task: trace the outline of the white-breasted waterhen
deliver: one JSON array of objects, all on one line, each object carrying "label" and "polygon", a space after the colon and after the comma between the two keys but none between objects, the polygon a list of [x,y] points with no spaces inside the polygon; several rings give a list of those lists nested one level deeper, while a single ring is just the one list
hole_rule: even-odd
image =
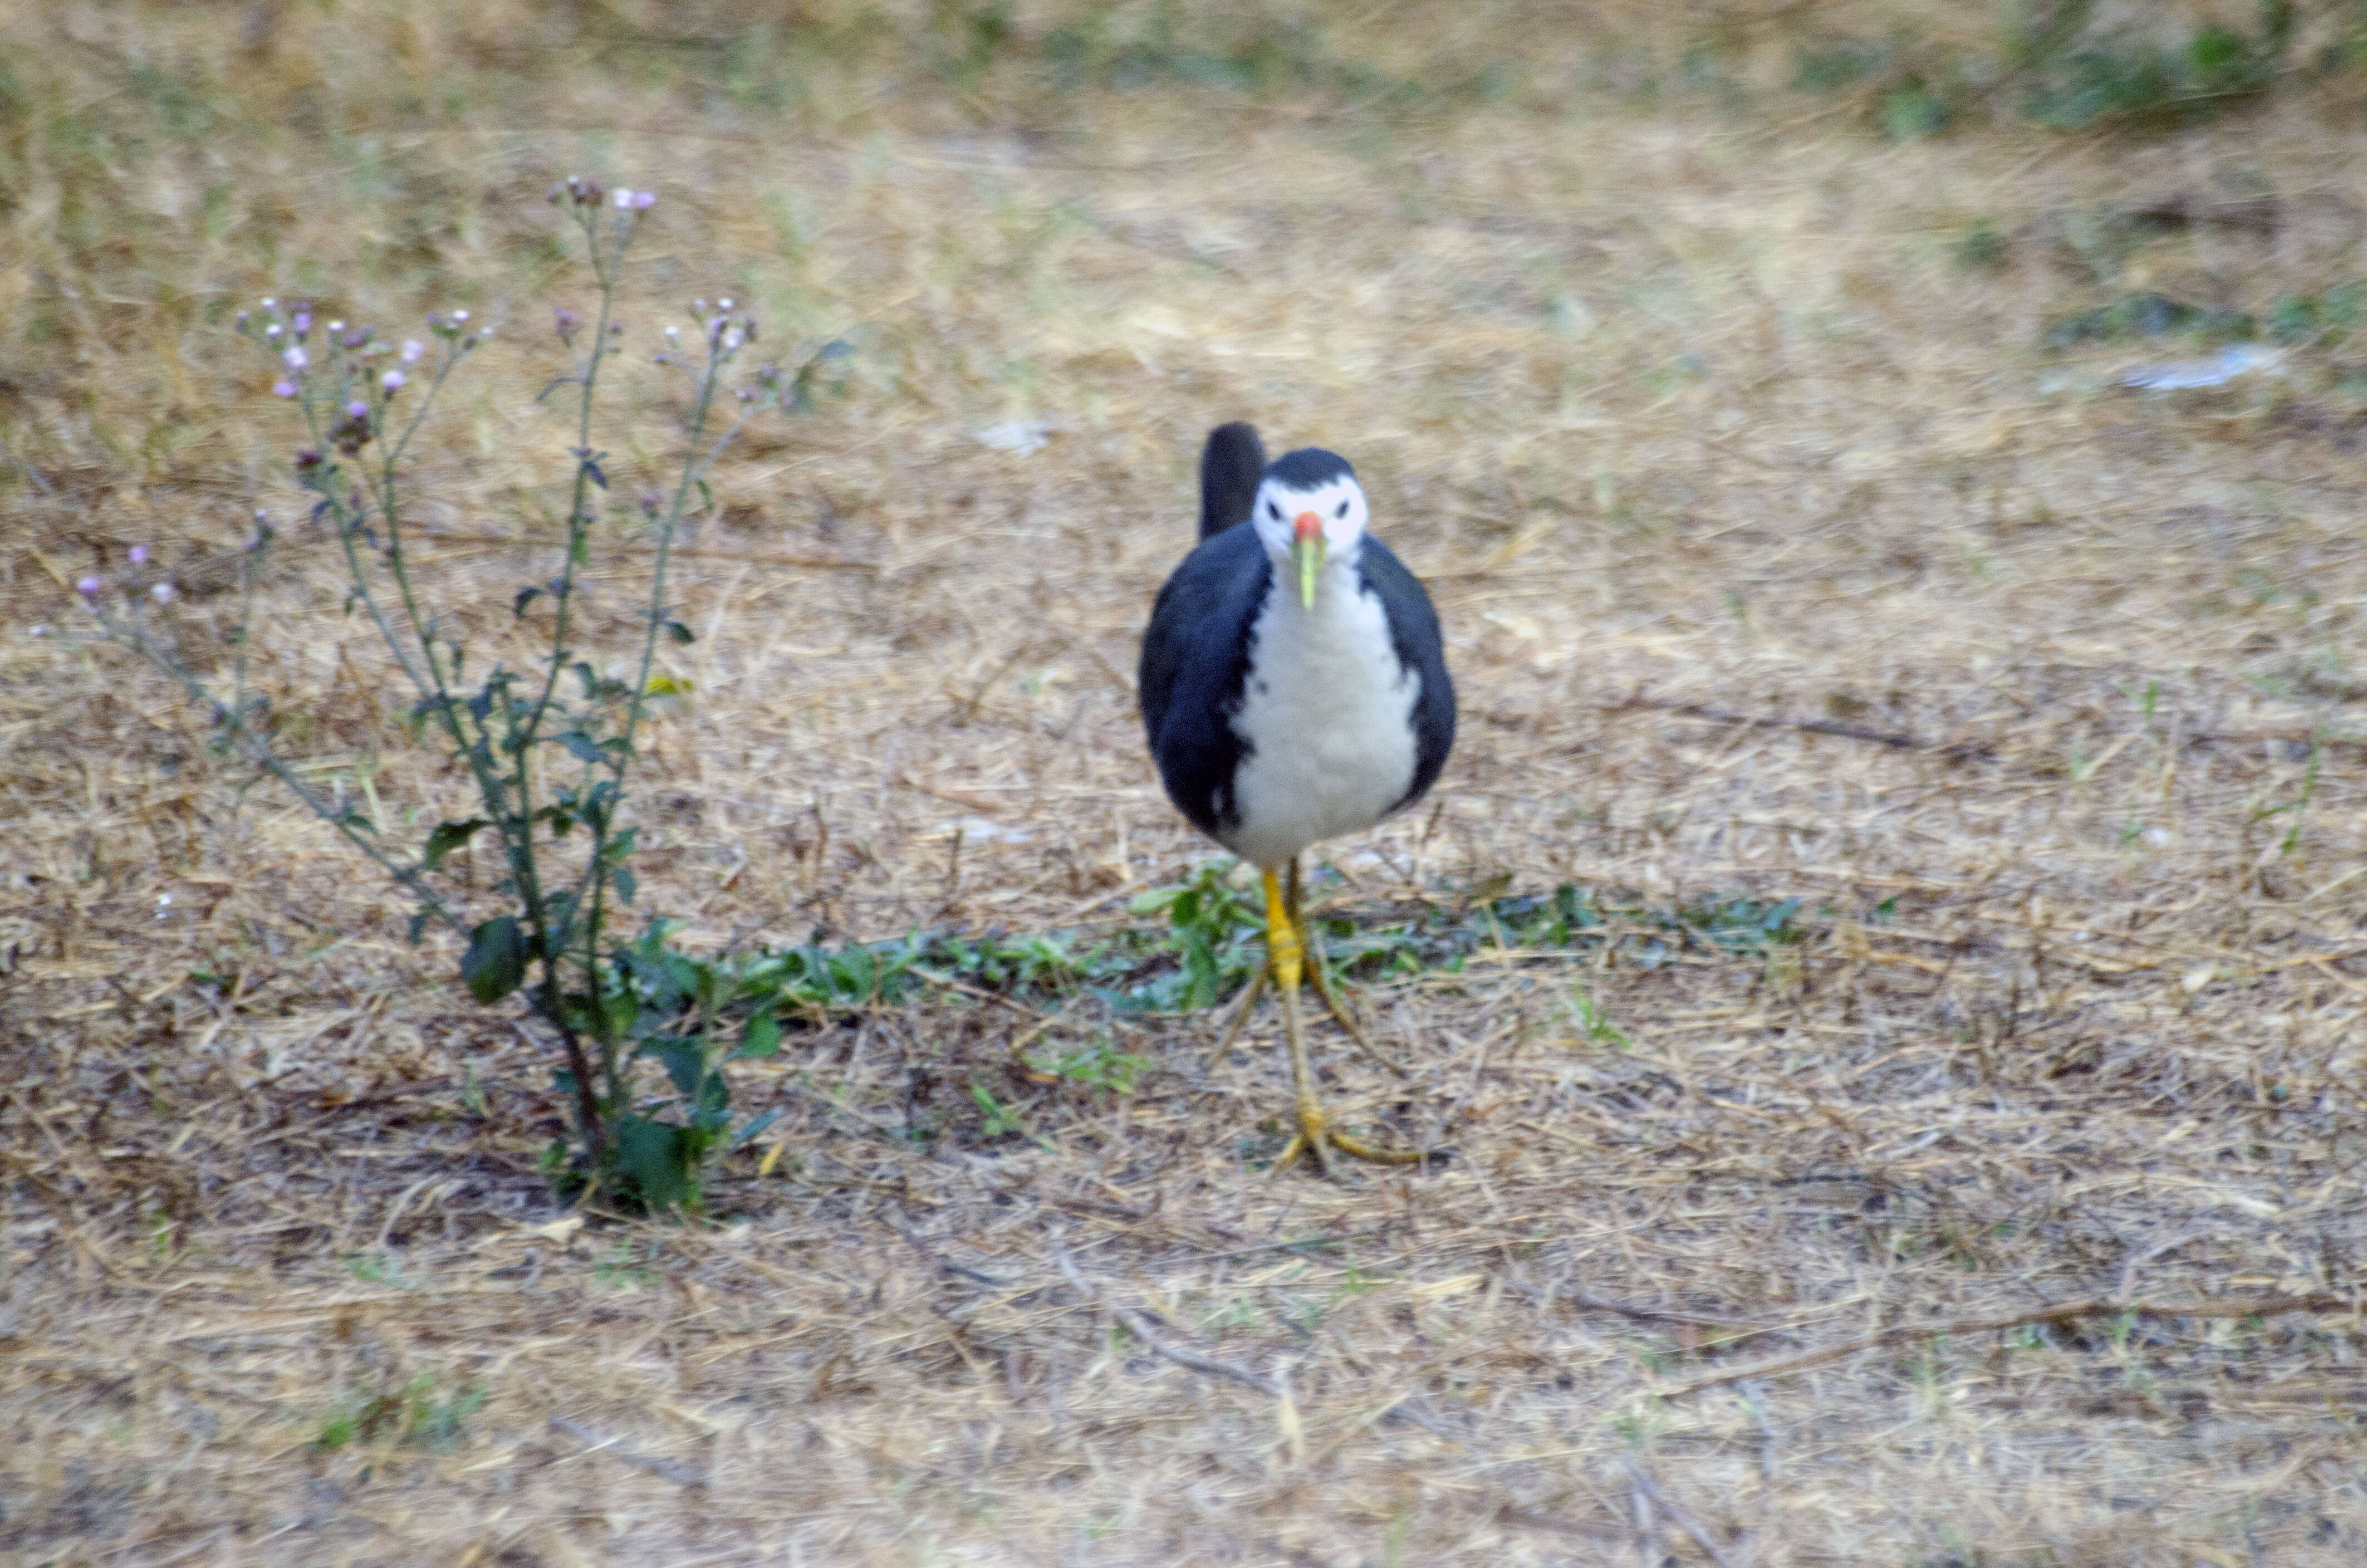
[{"label": "white-breasted waterhen", "polygon": [[1217,1051],[1220,1059],[1269,978],[1279,992],[1297,1088],[1297,1131],[1275,1168],[1308,1152],[1331,1175],[1333,1149],[1363,1158],[1411,1163],[1422,1156],[1364,1144],[1328,1128],[1300,1028],[1297,985],[1306,971],[1331,1012],[1364,1048],[1385,1062],[1329,984],[1314,931],[1301,919],[1298,856],[1312,844],[1368,828],[1421,798],[1435,780],[1452,746],[1456,710],[1435,612],[1422,585],[1367,528],[1367,502],[1348,461],[1319,449],[1295,450],[1267,465],[1256,430],[1238,422],[1213,430],[1202,453],[1200,542],[1161,588],[1144,639],[1137,684],[1148,737],[1167,795],[1194,825],[1263,871],[1269,963],[1251,983]]}]

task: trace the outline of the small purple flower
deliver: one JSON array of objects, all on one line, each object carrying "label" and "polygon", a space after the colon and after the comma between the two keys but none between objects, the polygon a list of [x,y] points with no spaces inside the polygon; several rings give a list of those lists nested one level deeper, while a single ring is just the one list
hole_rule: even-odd
[{"label": "small purple flower", "polygon": [[332,333],[343,331],[345,324],[341,319],[333,319],[327,323],[326,330]]},{"label": "small purple flower", "polygon": [[155,602],[160,605],[171,604],[176,595],[171,582],[157,582],[151,590],[152,596]]},{"label": "small purple flower", "polygon": [[133,545],[129,553],[129,558],[131,564],[137,566],[145,564],[150,552],[144,545]]},{"label": "small purple flower", "polygon": [[51,634],[52,628],[48,623],[40,623],[33,626],[29,629],[28,635],[34,638],[43,638]]},{"label": "small purple flower", "polygon": [[363,324],[345,335],[342,341],[343,347],[349,350],[359,350],[369,344],[374,333],[374,328]]},{"label": "small purple flower", "polygon": [[405,384],[407,379],[401,370],[388,370],[381,379],[381,385],[386,392],[391,392],[398,390]]},{"label": "small purple flower", "polygon": [[306,335],[310,331],[311,324],[311,316],[310,311],[299,309],[291,318],[291,330],[300,337]]},{"label": "small purple flower", "polygon": [[635,210],[645,210],[653,206],[656,199],[654,193],[644,190],[634,192],[632,204]]},{"label": "small purple flower", "polygon": [[305,350],[300,347],[291,347],[284,351],[282,358],[284,363],[291,369],[302,369],[309,364],[309,358]]},{"label": "small purple flower", "polygon": [[613,191],[614,205],[620,210],[629,210],[633,206],[634,192],[626,187],[619,187]]},{"label": "small purple flower", "polygon": [[283,328],[279,324],[275,323],[267,325],[265,330],[266,337],[277,337],[281,335]]},{"label": "small purple flower", "polygon": [[276,298],[272,297],[263,297],[259,302],[261,307],[266,309],[275,309],[277,304]]},{"label": "small purple flower", "polygon": [[358,419],[366,417],[369,411],[369,405],[365,402],[357,400],[346,404],[346,412],[349,417]]},{"label": "small purple flower", "polygon": [[451,314],[451,320],[456,324],[466,322],[470,317],[470,312],[465,310],[455,310]]},{"label": "small purple flower", "polygon": [[103,586],[101,581],[96,575],[86,575],[77,583],[77,591],[85,600],[95,600]]},{"label": "small purple flower", "polygon": [[416,362],[424,352],[422,344],[415,340],[406,340],[402,345],[400,351],[400,358],[402,362],[408,364]]},{"label": "small purple flower", "polygon": [[275,382],[271,390],[274,395],[283,398],[291,398],[295,396],[298,389],[292,381],[283,379]]}]

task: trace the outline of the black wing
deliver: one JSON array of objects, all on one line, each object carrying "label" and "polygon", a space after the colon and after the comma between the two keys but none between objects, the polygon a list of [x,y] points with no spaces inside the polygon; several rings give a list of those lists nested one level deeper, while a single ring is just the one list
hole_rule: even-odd
[{"label": "black wing", "polygon": [[1200,471],[1201,496],[1200,538],[1205,540],[1251,517],[1266,464],[1263,446],[1255,428],[1247,423],[1231,423],[1213,428],[1204,448]]},{"label": "black wing", "polygon": [[1442,634],[1434,608],[1421,583],[1378,539],[1366,534],[1359,552],[1359,572],[1364,587],[1379,598],[1387,615],[1400,667],[1418,675],[1421,687],[1410,717],[1416,739],[1416,762],[1410,787],[1394,809],[1400,809],[1421,797],[1433,785],[1453,746],[1456,713],[1453,685],[1444,659]]},{"label": "black wing", "polygon": [[1255,621],[1272,583],[1272,566],[1254,529],[1243,523],[1217,533],[1195,548],[1162,587],[1145,634],[1138,674],[1138,693],[1149,744],[1166,791],[1180,812],[1198,828],[1212,835],[1238,821],[1232,781],[1250,748],[1234,731],[1230,721],[1240,706],[1250,665]]}]

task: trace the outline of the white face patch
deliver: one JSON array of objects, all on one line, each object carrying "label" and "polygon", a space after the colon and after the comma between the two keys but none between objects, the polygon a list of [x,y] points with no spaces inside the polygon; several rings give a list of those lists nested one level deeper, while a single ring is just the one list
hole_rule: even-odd
[{"label": "white face patch", "polygon": [[1321,522],[1330,562],[1350,561],[1369,520],[1365,497],[1353,475],[1343,475],[1312,489],[1297,489],[1272,477],[1263,482],[1252,515],[1253,525],[1270,557],[1279,565],[1287,565],[1298,516],[1311,511]]}]

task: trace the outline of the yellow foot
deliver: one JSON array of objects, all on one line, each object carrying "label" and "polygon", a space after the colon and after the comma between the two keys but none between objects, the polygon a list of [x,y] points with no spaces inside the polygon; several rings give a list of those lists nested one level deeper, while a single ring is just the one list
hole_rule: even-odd
[{"label": "yellow foot", "polygon": [[[1342,1136],[1329,1130],[1304,1040],[1298,1006],[1298,988],[1305,954],[1297,913],[1297,874],[1295,860],[1291,868],[1291,894],[1286,903],[1274,873],[1269,870],[1264,877],[1272,974],[1282,1003],[1285,1038],[1297,1088],[1297,1130],[1272,1168],[1277,1173],[1289,1167],[1310,1150],[1327,1177],[1340,1179],[1335,1152],[1364,1159],[1396,1164],[1419,1164],[1425,1156],[1416,1153],[1387,1150]],[[1319,955],[1318,989],[1342,1021],[1369,1051],[1372,1046],[1345,1017],[1321,980]]]},{"label": "yellow foot", "polygon": [[1320,1107],[1302,1105],[1299,1109],[1299,1126],[1271,1168],[1276,1176],[1292,1166],[1310,1147],[1315,1153],[1317,1162],[1327,1177],[1341,1179],[1341,1174],[1334,1158],[1334,1152],[1362,1160],[1387,1165],[1418,1165],[1442,1156],[1413,1151],[1391,1149],[1367,1143],[1330,1129]]}]

